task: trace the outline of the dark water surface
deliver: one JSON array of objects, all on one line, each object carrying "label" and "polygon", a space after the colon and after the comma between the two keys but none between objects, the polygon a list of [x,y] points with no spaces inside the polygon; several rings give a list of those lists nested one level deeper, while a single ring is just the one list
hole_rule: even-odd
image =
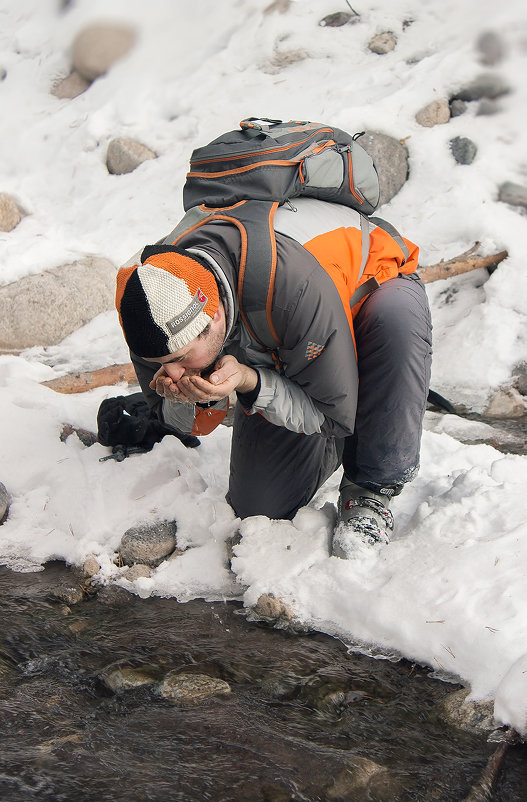
[{"label": "dark water surface", "polygon": [[[439,700],[456,688],[431,678],[427,670],[403,661],[394,663],[348,654],[341,642],[321,634],[294,635],[246,621],[236,603],[177,602],[170,599],[140,599],[124,592],[108,597],[94,597],[70,607],[50,598],[50,590],[71,576],[63,564],[52,564],[41,573],[17,574],[0,567],[0,611],[3,632],[0,641],[0,800],[4,802],[63,801],[190,802],[203,800],[253,802],[322,802],[326,800],[404,800],[459,802],[466,797],[496,746],[483,736],[463,733],[443,722],[436,711]],[[103,679],[113,667],[143,668],[159,679],[172,670],[205,674],[227,681],[233,691],[189,707],[179,707],[160,696],[157,684],[113,693]],[[527,746],[509,747],[493,798],[498,802],[527,801]],[[356,778],[374,765],[367,760],[386,768],[361,785]]]}]

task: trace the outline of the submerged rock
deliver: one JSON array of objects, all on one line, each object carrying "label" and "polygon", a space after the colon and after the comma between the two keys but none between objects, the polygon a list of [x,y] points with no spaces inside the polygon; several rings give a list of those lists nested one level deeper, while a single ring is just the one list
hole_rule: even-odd
[{"label": "submerged rock", "polygon": [[155,683],[157,680],[153,672],[146,668],[119,667],[103,671],[102,678],[107,688],[112,691],[118,693]]},{"label": "submerged rock", "polygon": [[456,727],[466,732],[477,733],[489,732],[496,728],[494,717],[494,707],[493,702],[482,702],[466,701],[469,693],[466,687],[448,694],[437,704],[436,709],[439,717]]},{"label": "submerged rock", "polygon": [[120,556],[123,562],[128,565],[133,565],[137,563],[152,567],[156,567],[176,549],[176,538],[177,526],[174,521],[163,521],[159,523],[138,525],[127,530],[122,537],[119,549]]},{"label": "submerged rock", "polygon": [[367,758],[356,755],[350,758],[345,766],[337,775],[333,783],[326,789],[327,799],[334,800],[376,800],[376,802],[395,802],[400,796],[402,789],[397,781],[393,778],[385,767]]},{"label": "submerged rock", "polygon": [[203,674],[190,674],[173,671],[167,674],[160,686],[159,691],[163,697],[176,704],[183,706],[191,706],[196,705],[216,695],[223,695],[231,693],[231,687],[226,681]]}]

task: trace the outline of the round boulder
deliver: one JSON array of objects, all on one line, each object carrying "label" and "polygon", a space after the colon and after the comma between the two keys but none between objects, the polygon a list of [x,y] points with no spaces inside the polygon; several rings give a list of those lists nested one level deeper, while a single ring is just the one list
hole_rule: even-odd
[{"label": "round boulder", "polygon": [[128,529],[122,537],[119,549],[121,560],[128,565],[140,564],[152,567],[156,567],[176,549],[176,535],[177,527],[175,521],[163,521],[153,524],[145,524]]},{"label": "round boulder", "polygon": [[0,350],[15,352],[37,345],[44,346],[54,345],[101,313],[114,308],[116,267],[108,260],[101,257],[87,257],[68,265],[64,265],[36,275],[28,276],[0,288],[0,306],[3,311],[0,321]]},{"label": "round boulder", "polygon": [[21,211],[16,203],[9,195],[0,192],[0,231],[9,232],[13,230],[19,223],[22,217]]},{"label": "round boulder", "polygon": [[379,132],[367,131],[358,139],[358,143],[372,158],[379,176],[380,195],[379,206],[383,205],[393,198],[405,183],[408,177],[408,150],[404,144],[390,136]]},{"label": "round boulder", "polygon": [[110,141],[107,151],[106,163],[109,173],[118,175],[129,173],[136,169],[139,165],[148,160],[157,158],[157,154],[146,146],[134,140],[127,138],[116,138]]},{"label": "round boulder", "polygon": [[78,73],[90,82],[106,73],[113,64],[127,53],[134,43],[136,36],[135,31],[128,26],[107,23],[88,26],[77,35],[73,44],[73,64]]},{"label": "round boulder", "polygon": [[449,103],[446,99],[434,101],[428,104],[417,112],[416,116],[416,120],[422,127],[433,127],[437,125],[449,123],[451,113]]}]

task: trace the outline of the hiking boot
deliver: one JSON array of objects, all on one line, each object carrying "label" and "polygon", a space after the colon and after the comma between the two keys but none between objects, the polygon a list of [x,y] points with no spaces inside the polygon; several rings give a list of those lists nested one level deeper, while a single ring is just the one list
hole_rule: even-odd
[{"label": "hiking boot", "polygon": [[354,484],[344,476],[341,482],[337,514],[337,523],[334,531],[331,554],[344,559],[349,559],[362,542],[371,546],[378,543],[387,544],[393,529],[393,516],[388,507],[390,498]]}]

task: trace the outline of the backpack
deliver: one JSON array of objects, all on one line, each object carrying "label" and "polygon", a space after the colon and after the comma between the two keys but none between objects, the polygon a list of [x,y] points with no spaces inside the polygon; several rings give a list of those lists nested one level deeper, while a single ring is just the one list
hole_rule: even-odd
[{"label": "backpack", "polygon": [[[242,244],[238,286],[238,296],[241,316],[252,337],[268,350],[274,350],[280,343],[272,325],[271,312],[276,264],[276,246],[273,219],[278,206],[303,196],[337,203],[351,207],[360,213],[363,246],[359,280],[362,275],[369,255],[369,223],[367,218],[377,207],[379,200],[379,180],[373,161],[357,141],[362,134],[351,135],[332,126],[306,121],[288,121],[252,117],[242,121],[239,129],[224,134],[205,146],[193,151],[183,193],[184,217],[162,243],[175,245],[189,232],[211,221],[225,221],[235,224],[240,232]],[[369,218],[394,237],[407,257],[409,252],[398,232],[389,224],[379,218]],[[375,278],[358,287],[349,304],[354,305],[378,285]]]}]

